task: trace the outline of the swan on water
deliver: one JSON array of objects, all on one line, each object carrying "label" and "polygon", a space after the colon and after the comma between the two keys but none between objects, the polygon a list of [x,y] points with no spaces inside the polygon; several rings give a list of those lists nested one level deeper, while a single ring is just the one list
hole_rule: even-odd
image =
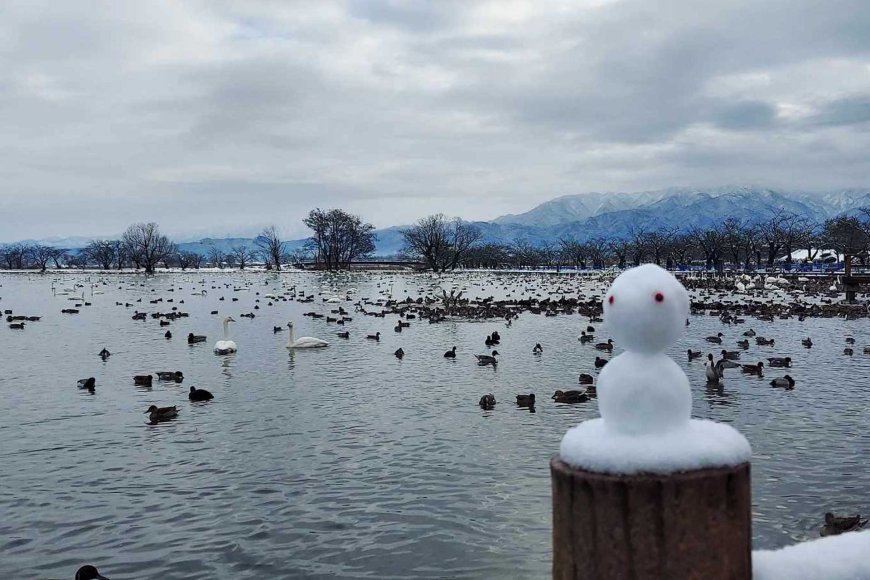
[{"label": "swan on water", "polygon": [[286,348],[290,349],[307,348],[320,348],[328,346],[328,342],[317,338],[305,336],[294,340],[294,326],[292,321],[288,323],[289,332],[288,341]]},{"label": "swan on water", "polygon": [[235,342],[229,339],[229,323],[236,321],[231,317],[226,317],[223,322],[224,339],[216,342],[214,348],[214,352],[217,354],[229,354],[237,351],[237,346]]}]

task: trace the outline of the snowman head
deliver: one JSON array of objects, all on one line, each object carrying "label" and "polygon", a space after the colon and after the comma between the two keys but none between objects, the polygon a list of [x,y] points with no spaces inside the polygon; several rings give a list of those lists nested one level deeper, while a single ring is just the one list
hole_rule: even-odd
[{"label": "snowman head", "polygon": [[661,352],[678,339],[684,330],[689,310],[689,297],[684,287],[668,272],[655,264],[645,264],[625,271],[617,277],[605,295],[603,307],[605,322],[616,343],[629,351],[648,353]]}]

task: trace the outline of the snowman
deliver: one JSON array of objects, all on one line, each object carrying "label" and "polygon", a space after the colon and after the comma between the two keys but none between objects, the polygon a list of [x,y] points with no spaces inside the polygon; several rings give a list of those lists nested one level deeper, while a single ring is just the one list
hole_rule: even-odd
[{"label": "snowman", "polygon": [[565,462],[580,468],[612,473],[669,472],[716,466],[735,465],[749,459],[751,450],[746,439],[730,426],[709,421],[691,419],[692,400],[688,379],[682,369],[663,351],[680,338],[685,329],[690,303],[687,291],[673,275],[656,265],[646,264],[625,271],[613,283],[604,296],[604,320],[617,345],[625,349],[602,369],[597,384],[600,418],[587,421],[568,431],[562,440],[560,455]]},{"label": "snowman", "polygon": [[602,369],[598,383],[599,406],[601,415],[609,429],[626,434],[656,433],[685,426],[691,415],[691,394],[687,377],[675,362],[664,353],[665,349],[676,341],[682,334],[689,311],[689,297],[684,287],[667,271],[653,264],[647,264],[628,270],[616,279],[604,297],[604,319],[616,343],[626,350]]}]

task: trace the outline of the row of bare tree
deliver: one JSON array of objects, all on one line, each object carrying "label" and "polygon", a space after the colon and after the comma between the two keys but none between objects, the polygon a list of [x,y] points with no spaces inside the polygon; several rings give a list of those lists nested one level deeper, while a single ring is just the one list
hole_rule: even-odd
[{"label": "row of bare tree", "polygon": [[770,268],[783,256],[787,267],[791,266],[795,250],[806,250],[807,260],[815,260],[822,249],[834,251],[836,259],[845,254],[855,256],[864,264],[870,244],[870,208],[865,208],[853,215],[842,215],[817,224],[803,216],[783,211],[776,211],[763,220],[743,221],[729,216],[716,226],[689,228],[685,230],[637,226],[626,236],[613,238],[595,237],[580,241],[574,236],[565,236],[557,242],[516,239],[509,243],[481,243],[481,232],[474,225],[455,219],[451,220],[440,214],[421,219],[413,226],[402,231],[405,255],[422,261],[434,272],[458,267],[550,267],[603,268],[610,265],[624,267],[650,261],[671,268],[701,261],[709,269],[723,270],[727,264],[736,269]]},{"label": "row of bare tree", "polygon": [[[432,271],[444,271],[460,267],[550,267],[603,268],[610,265],[623,267],[649,261],[668,267],[701,262],[709,269],[723,270],[727,264],[736,269],[772,267],[780,256],[790,266],[794,250],[805,249],[809,260],[814,260],[821,249],[832,250],[838,258],[846,254],[855,256],[865,264],[870,243],[870,208],[864,208],[851,215],[843,215],[818,223],[796,214],[778,210],[762,220],[743,221],[730,217],[715,226],[689,228],[685,230],[639,226],[623,237],[578,239],[567,235],[557,242],[516,239],[509,243],[484,243],[481,230],[472,224],[438,214],[425,217],[401,232],[404,240],[403,257],[421,261]],[[313,231],[304,248],[291,253],[275,226],[266,227],[254,240],[255,248],[241,243],[227,251],[214,244],[204,254],[180,250],[153,222],[132,224],[119,240],[94,240],[78,253],[38,244],[13,244],[0,248],[0,265],[10,269],[36,268],[44,271],[49,265],[78,267],[95,266],[106,270],[133,267],[152,274],[156,267],[200,268],[204,265],[243,268],[260,261],[269,269],[280,270],[282,265],[311,259],[328,270],[342,269],[376,251],[374,227],[357,216],[339,209],[323,210],[318,208],[311,211],[302,222]]]}]

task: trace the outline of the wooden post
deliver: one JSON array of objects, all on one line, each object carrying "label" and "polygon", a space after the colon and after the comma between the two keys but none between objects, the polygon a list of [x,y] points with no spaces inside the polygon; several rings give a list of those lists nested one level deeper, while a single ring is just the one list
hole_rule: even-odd
[{"label": "wooden post", "polygon": [[749,462],[731,467],[705,469],[671,474],[613,475],[596,473],[574,468],[555,456],[551,461],[553,512],[553,580],[592,580],[599,579],[640,580],[694,578],[708,580],[751,578],[751,500]]}]

